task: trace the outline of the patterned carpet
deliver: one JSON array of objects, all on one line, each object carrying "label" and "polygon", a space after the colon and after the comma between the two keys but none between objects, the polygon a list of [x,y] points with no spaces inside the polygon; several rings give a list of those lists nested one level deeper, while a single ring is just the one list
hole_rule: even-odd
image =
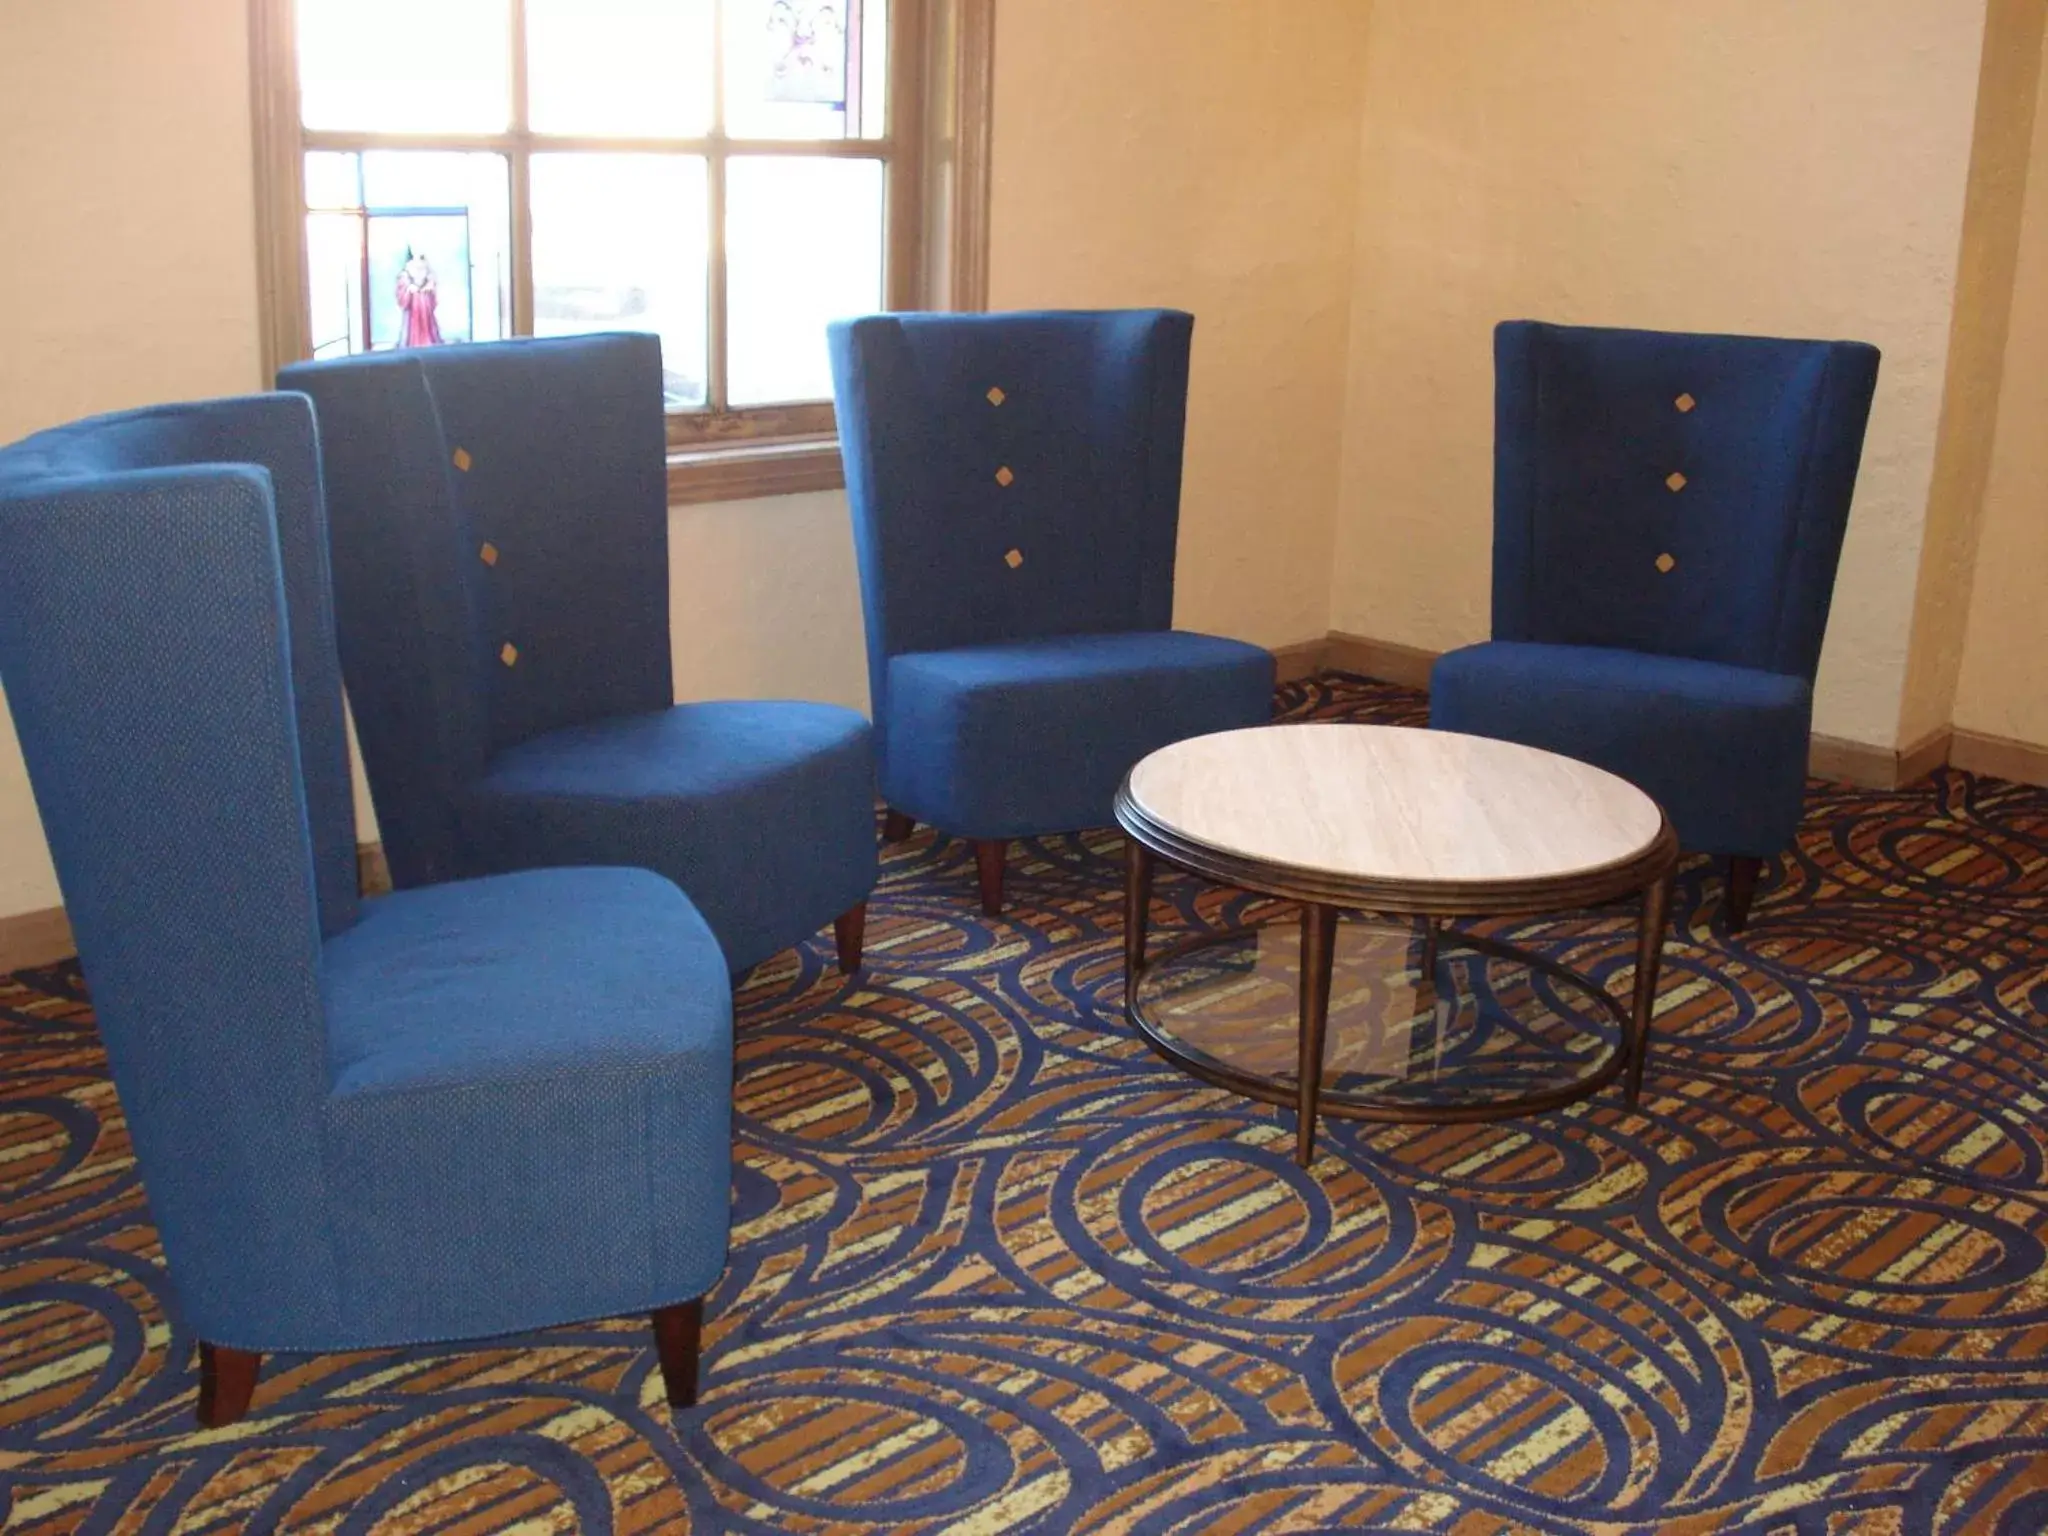
[{"label": "patterned carpet", "polygon": [[[1329,1128],[1310,1173],[1291,1165],[1292,1117],[1200,1088],[1139,1047],[1118,1017],[1120,841],[1109,833],[1045,840],[1013,854],[1009,919],[980,918],[967,851],[924,834],[891,854],[870,922],[870,971],[849,985],[818,943],[762,967],[742,994],[735,1247],[708,1324],[705,1403],[671,1423],[641,1320],[594,1324],[460,1352],[425,1350],[271,1362],[248,1422],[210,1435],[194,1430],[192,1341],[171,1314],[155,1238],[76,968],[0,980],[0,1476],[11,1532],[508,1531],[1235,1533],[2042,1533],[2048,1511],[2048,793],[1950,772],[1889,795],[1816,786],[1797,854],[1781,863],[1740,940],[1719,928],[1719,882],[1697,865],[1683,874],[1642,1114],[1624,1112],[1618,1092],[1535,1122],[1443,1129]],[[1624,988],[1633,915],[1617,911],[1516,926],[1519,938]],[[1286,690],[1289,713],[1413,722],[1421,701],[1387,686],[1328,679]],[[1251,898],[1162,876],[1155,932],[1257,914]]]}]

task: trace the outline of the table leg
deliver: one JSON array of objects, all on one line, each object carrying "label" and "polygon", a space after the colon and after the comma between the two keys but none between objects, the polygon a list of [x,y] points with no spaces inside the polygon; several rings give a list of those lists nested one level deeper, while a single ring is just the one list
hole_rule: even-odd
[{"label": "table leg", "polygon": [[1137,986],[1145,964],[1154,861],[1152,853],[1134,838],[1126,835],[1125,939],[1126,989],[1126,1007],[1135,1007]]},{"label": "table leg", "polygon": [[1335,908],[1318,904],[1302,905],[1300,954],[1297,1164],[1306,1169],[1312,1164],[1328,1017],[1338,912]]},{"label": "table leg", "polygon": [[1423,944],[1420,969],[1422,979],[1431,983],[1433,987],[1439,952],[1439,920],[1433,917],[1424,918]]},{"label": "table leg", "polygon": [[1667,928],[1676,870],[1666,873],[1645,889],[1640,917],[1631,1034],[1625,1100],[1632,1109],[1638,1104],[1645,1067],[1665,932]]}]

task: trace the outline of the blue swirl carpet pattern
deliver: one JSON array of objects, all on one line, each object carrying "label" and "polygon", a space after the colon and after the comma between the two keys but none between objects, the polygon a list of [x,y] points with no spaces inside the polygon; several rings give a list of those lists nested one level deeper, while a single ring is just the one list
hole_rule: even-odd
[{"label": "blue swirl carpet pattern", "polygon": [[[870,923],[867,975],[843,981],[819,941],[757,969],[742,994],[735,1247],[709,1312],[703,1405],[671,1422],[642,1320],[623,1319],[491,1344],[270,1362],[249,1421],[211,1434],[195,1429],[193,1341],[169,1309],[157,1243],[77,969],[0,980],[0,1489],[8,1532],[367,1532],[1124,1533],[1379,1532],[1828,1535],[2048,1531],[2048,793],[1948,772],[1891,794],[1816,785],[1800,840],[1739,939],[1718,928],[1719,881],[1699,865],[1684,870],[1642,1113],[1609,1092],[1564,1114],[1494,1126],[1326,1130],[1312,1171],[1291,1165],[1291,1117],[1203,1088],[1146,1052],[1120,1021],[1120,841],[1110,832],[1043,840],[1013,853],[1011,915],[980,917],[968,850],[924,834],[891,852]],[[1515,926],[1518,937],[1625,987],[1633,915],[1616,910]],[[1329,677],[1282,691],[1289,715],[1419,722],[1417,695]],[[1156,931],[1282,910],[1187,878],[1161,878]]]}]

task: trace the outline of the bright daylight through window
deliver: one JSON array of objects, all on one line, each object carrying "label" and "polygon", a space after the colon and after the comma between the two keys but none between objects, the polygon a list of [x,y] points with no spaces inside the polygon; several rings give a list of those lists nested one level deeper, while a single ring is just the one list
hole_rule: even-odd
[{"label": "bright daylight through window", "polygon": [[[296,0],[297,79],[304,202],[304,346],[314,357],[507,337],[633,328],[659,335],[674,439],[744,434],[748,412],[829,399],[824,329],[830,319],[887,308],[915,274],[890,272],[890,220],[919,216],[890,178],[912,179],[891,94],[892,0]],[[758,413],[830,430],[823,406],[810,413]]]}]

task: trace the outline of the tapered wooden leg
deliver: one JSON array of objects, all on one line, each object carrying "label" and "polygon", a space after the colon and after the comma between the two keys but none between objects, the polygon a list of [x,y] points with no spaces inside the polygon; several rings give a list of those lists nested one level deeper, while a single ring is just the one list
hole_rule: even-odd
[{"label": "tapered wooden leg", "polygon": [[249,1410],[261,1366],[262,1354],[202,1342],[199,1347],[201,1379],[197,1412],[199,1423],[205,1428],[217,1428],[240,1421]]},{"label": "tapered wooden leg", "polygon": [[1638,1104],[1646,1062],[1665,932],[1668,925],[1675,871],[1659,879],[1645,890],[1640,918],[1626,1092],[1626,1101],[1632,1109]]},{"label": "tapered wooden leg", "polygon": [[1727,875],[1726,896],[1727,925],[1730,932],[1740,932],[1747,926],[1762,862],[1761,858],[1747,857],[1734,857],[1729,860]]},{"label": "tapered wooden leg", "polygon": [[891,809],[886,814],[883,831],[883,843],[888,844],[898,843],[907,839],[914,833],[916,823],[913,818],[901,812]]},{"label": "tapered wooden leg", "polygon": [[843,975],[852,976],[861,970],[866,916],[866,902],[861,902],[841,915],[833,922],[839,968]]},{"label": "tapered wooden leg", "polygon": [[1153,883],[1154,861],[1152,853],[1135,839],[1126,835],[1125,926],[1126,996],[1127,1005],[1135,1000],[1135,990],[1145,963],[1150,903]]},{"label": "tapered wooden leg", "polygon": [[1438,918],[1424,918],[1423,942],[1420,969],[1422,978],[1433,984],[1438,960],[1440,928]]},{"label": "tapered wooden leg", "polygon": [[1307,903],[1302,907],[1299,994],[1299,1037],[1297,1163],[1305,1169],[1312,1165],[1327,1026],[1338,913],[1333,907]]},{"label": "tapered wooden leg", "polygon": [[999,916],[1003,909],[1003,886],[1008,843],[1002,839],[983,839],[975,842],[981,904],[985,915]]},{"label": "tapered wooden leg", "polygon": [[657,1350],[669,1405],[686,1410],[696,1404],[703,1307],[702,1298],[658,1309],[651,1314]]}]

